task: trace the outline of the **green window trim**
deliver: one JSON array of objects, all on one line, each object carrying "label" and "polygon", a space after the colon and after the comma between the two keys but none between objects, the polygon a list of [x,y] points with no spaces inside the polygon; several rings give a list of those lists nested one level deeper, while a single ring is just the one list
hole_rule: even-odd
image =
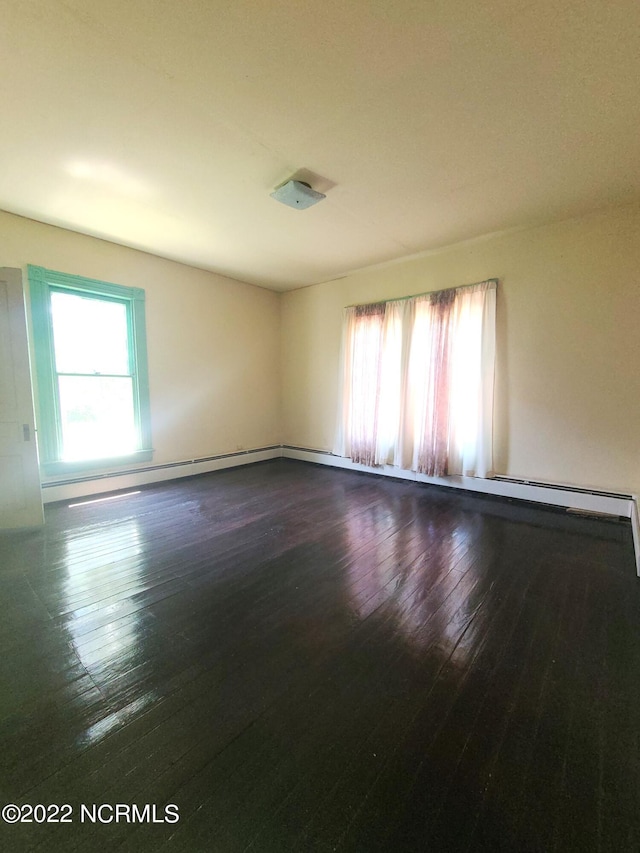
[{"label": "green window trim", "polygon": [[[132,288],[50,270],[28,264],[28,273],[34,342],[35,365],[37,382],[38,440],[41,471],[48,476],[115,467],[136,462],[143,462],[152,460],[151,424],[145,320],[145,290],[138,288]],[[76,461],[64,461],[60,458],[62,443],[59,414],[59,403],[55,362],[51,299],[51,292],[65,292],[97,298],[106,301],[112,300],[126,304],[129,336],[129,357],[133,380],[135,421],[139,442],[139,449],[125,456]]]}]

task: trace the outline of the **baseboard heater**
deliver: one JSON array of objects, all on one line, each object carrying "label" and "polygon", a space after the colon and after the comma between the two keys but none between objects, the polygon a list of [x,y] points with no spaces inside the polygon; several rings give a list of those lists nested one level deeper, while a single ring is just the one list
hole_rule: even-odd
[{"label": "baseboard heater", "polygon": [[265,447],[200,457],[188,460],[124,469],[116,469],[42,482],[43,503],[47,504],[101,494],[120,491],[140,486],[156,484],[166,481],[209,473],[227,468],[236,467],[281,457],[282,451],[280,444]]},{"label": "baseboard heater", "polygon": [[588,495],[616,498],[623,500],[632,500],[632,495],[601,490],[558,484],[526,479],[522,479],[500,475],[497,475],[492,478],[495,481],[511,483],[527,486],[531,486],[562,491]]},{"label": "baseboard heater", "polygon": [[[603,490],[551,483],[540,481],[510,477],[500,475],[493,477],[494,481],[516,484],[525,487],[532,487],[560,491],[566,495],[573,494],[597,498],[614,499],[618,501],[627,502],[633,501],[633,496],[629,494],[613,492]],[[563,506],[567,514],[604,520],[623,520],[630,523],[631,519],[628,514],[622,514],[610,510],[571,506]]]}]

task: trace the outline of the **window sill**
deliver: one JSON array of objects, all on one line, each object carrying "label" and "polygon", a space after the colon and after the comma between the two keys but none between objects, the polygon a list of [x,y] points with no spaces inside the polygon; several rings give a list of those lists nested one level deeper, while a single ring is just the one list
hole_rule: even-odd
[{"label": "window sill", "polygon": [[40,462],[41,473],[46,476],[53,476],[80,473],[101,472],[110,469],[153,460],[153,450],[141,450],[124,456],[112,457],[90,460],[81,460],[69,462],[61,461]]}]

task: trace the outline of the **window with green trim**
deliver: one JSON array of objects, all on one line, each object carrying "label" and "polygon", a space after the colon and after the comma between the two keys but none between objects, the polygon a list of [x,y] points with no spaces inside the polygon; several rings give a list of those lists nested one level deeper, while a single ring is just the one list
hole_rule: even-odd
[{"label": "window with green trim", "polygon": [[46,475],[152,459],[145,326],[145,291],[29,266],[29,277],[38,391],[38,442],[41,464]]}]

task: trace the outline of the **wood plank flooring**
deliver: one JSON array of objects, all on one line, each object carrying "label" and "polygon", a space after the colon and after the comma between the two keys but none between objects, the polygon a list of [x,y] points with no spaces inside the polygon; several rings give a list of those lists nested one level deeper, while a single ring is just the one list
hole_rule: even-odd
[{"label": "wood plank flooring", "polygon": [[[640,583],[635,577],[630,529],[623,524],[587,520],[283,459],[149,488],[108,502],[48,506],[44,530],[0,536],[1,589],[0,805],[15,804],[28,816],[28,805],[70,804],[71,823],[0,822],[0,845],[7,851],[205,851],[267,853],[286,851],[639,851],[640,840]],[[80,809],[105,804],[94,824]],[[179,821],[165,821],[167,803],[177,806]]]}]

